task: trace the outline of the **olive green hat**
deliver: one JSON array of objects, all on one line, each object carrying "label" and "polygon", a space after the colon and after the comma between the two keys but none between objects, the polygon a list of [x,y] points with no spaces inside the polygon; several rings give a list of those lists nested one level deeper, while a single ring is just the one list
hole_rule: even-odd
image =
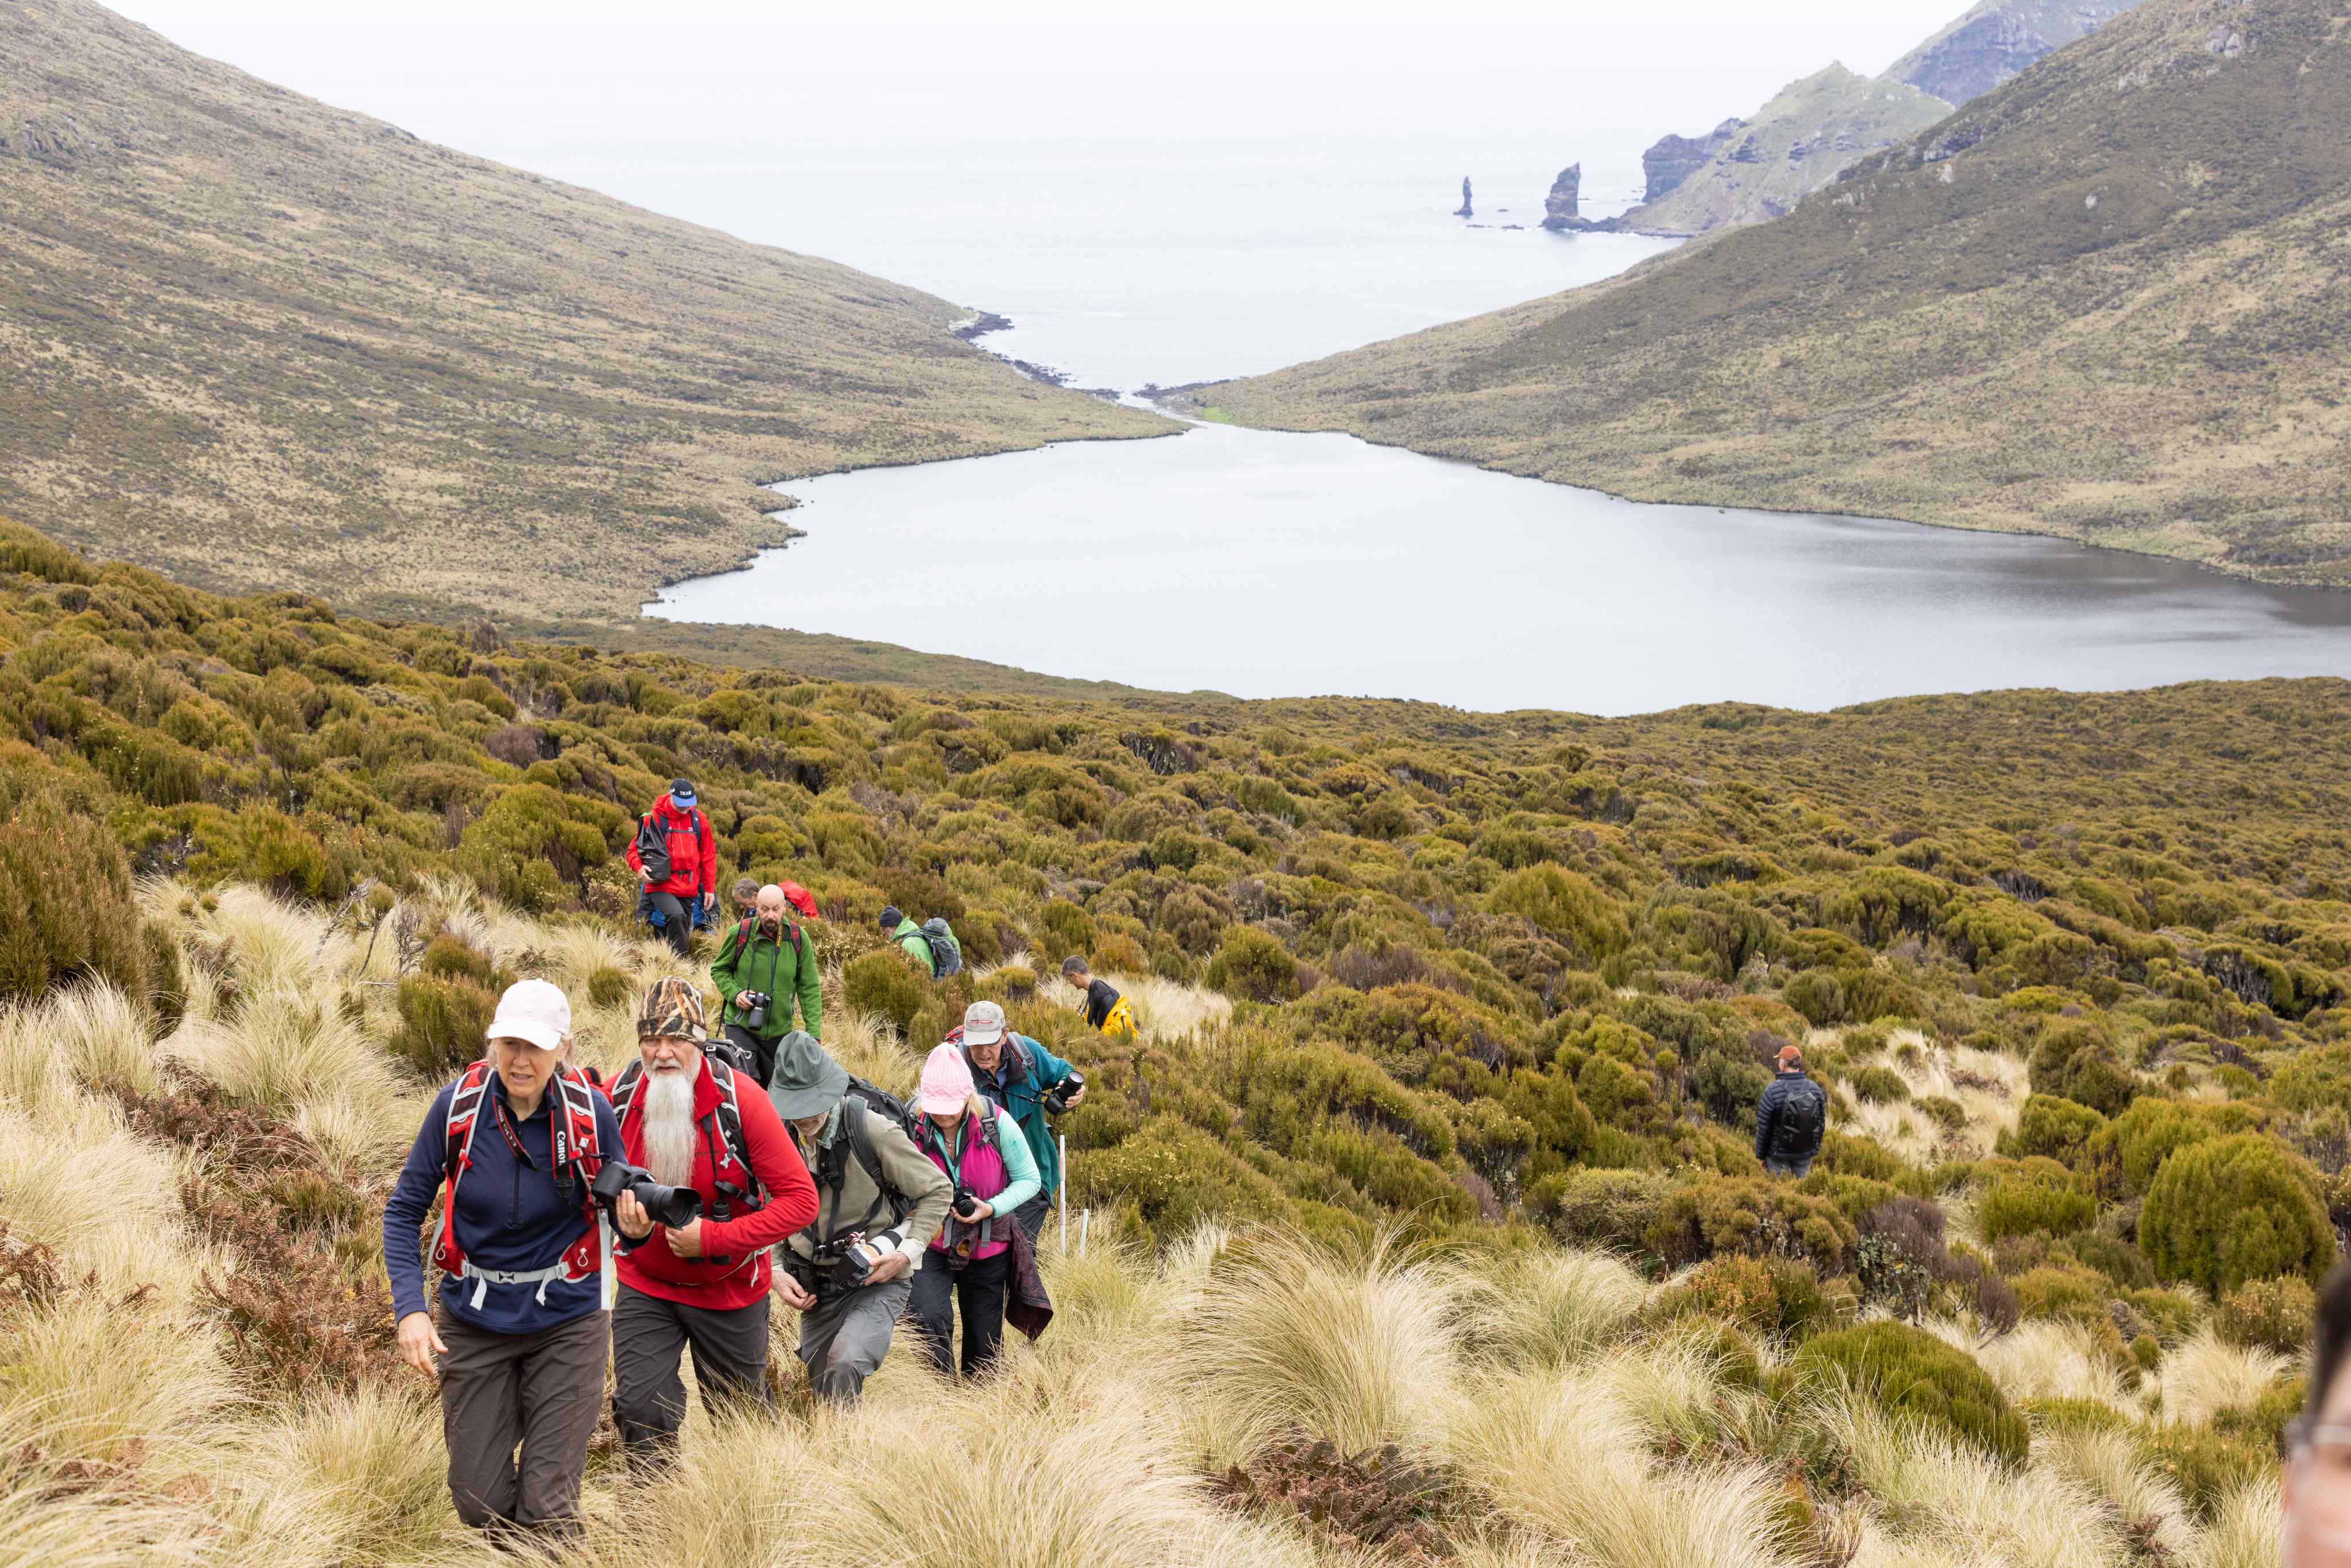
[{"label": "olive green hat", "polygon": [[788,1122],[825,1113],[849,1091],[852,1075],[828,1054],[814,1037],[801,1030],[792,1030],[777,1042],[774,1070],[769,1082],[769,1095],[779,1116]]}]

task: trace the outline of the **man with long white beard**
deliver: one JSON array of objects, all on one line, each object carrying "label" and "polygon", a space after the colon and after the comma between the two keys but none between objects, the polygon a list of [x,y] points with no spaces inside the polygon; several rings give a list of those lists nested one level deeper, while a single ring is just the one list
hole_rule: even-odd
[{"label": "man with long white beard", "polygon": [[658,1226],[632,1193],[622,1192],[613,1208],[621,1238],[618,1297],[613,1312],[614,1419],[632,1466],[652,1470],[674,1451],[685,1412],[681,1360],[689,1344],[705,1407],[714,1413],[728,1399],[773,1406],[765,1376],[768,1340],[770,1248],[813,1221],[819,1209],[813,1182],[766,1092],[703,1051],[707,1036],[703,997],[690,982],[675,977],[656,981],[642,1001],[638,1022],[640,1058],[617,1078],[611,1091],[625,1157],[664,1186],[695,1190],[701,1197],[701,1217],[677,1228]]}]

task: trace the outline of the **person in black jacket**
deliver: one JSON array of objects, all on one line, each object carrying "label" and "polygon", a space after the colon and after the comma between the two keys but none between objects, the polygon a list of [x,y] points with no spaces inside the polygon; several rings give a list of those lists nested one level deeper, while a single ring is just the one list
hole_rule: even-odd
[{"label": "person in black jacket", "polygon": [[1756,1155],[1771,1174],[1802,1178],[1819,1152],[1826,1126],[1826,1092],[1804,1072],[1800,1050],[1792,1044],[1782,1047],[1778,1055],[1779,1074],[1761,1094],[1757,1114]]}]

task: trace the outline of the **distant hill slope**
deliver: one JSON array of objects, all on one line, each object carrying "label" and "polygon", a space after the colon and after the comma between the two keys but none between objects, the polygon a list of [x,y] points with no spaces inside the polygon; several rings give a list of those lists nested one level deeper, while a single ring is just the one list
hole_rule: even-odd
[{"label": "distant hill slope", "polygon": [[1660,197],[1627,216],[1626,224],[1645,233],[1698,235],[1720,226],[1745,225],[1781,216],[1861,155],[1897,141],[1944,119],[1951,106],[1909,85],[1865,78],[1838,63],[1791,85],[1756,112],[1750,124],[1725,141],[1721,152]]},{"label": "distant hill slope", "polygon": [[1646,234],[1689,235],[1776,218],[1866,154],[1903,141],[2053,52],[2131,8],[2138,0],[1982,0],[1875,79],[1861,77],[1839,64],[1792,84],[1755,113],[1752,123],[1728,120],[1708,139],[1667,136],[1645,153],[1646,204],[1624,214],[1616,225]]},{"label": "distant hill slope", "polygon": [[1886,79],[1907,83],[1955,105],[1962,105],[2004,84],[2043,57],[2092,33],[2137,4],[2138,0],[1983,0],[1903,57],[1885,73]]},{"label": "distant hill slope", "polygon": [[2288,581],[2351,582],[2351,375],[2340,350],[2350,338],[2351,35],[2324,0],[2276,0],[2259,8],[2151,0],[1904,147],[1875,157],[1786,218],[1689,247],[1613,281],[1204,392],[1240,421],[1290,428],[1330,429],[1632,497],[1880,515],[1985,528],[2048,532]]},{"label": "distant hill slope", "polygon": [[966,455],[1070,437],[1149,434],[1169,427],[1152,417],[1032,382],[945,330],[958,311],[946,301],[831,263],[762,246],[439,147],[207,61],[91,5],[13,0],[0,9],[0,506],[68,538],[219,589],[330,589],[347,605],[444,618],[486,612],[506,624],[630,619],[657,580],[732,566],[776,534],[752,483],[861,465]]}]

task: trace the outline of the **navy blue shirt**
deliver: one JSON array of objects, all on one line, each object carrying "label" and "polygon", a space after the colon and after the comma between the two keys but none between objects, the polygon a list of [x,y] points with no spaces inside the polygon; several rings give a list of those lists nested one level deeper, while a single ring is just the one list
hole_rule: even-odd
[{"label": "navy blue shirt", "polygon": [[[568,1200],[559,1194],[551,1167],[553,1116],[562,1091],[551,1082],[532,1115],[513,1124],[524,1155],[521,1164],[495,1124],[480,1121],[471,1143],[472,1165],[459,1184],[454,1221],[456,1238],[469,1261],[485,1270],[523,1273],[556,1265],[589,1227],[576,1181]],[[396,1318],[426,1309],[418,1236],[443,1182],[447,1153],[444,1130],[455,1082],[436,1095],[384,1208],[383,1249]],[[583,1281],[550,1281],[540,1303],[538,1285],[486,1283],[480,1308],[472,1306],[474,1291],[484,1282],[444,1277],[441,1298],[455,1316],[486,1332],[531,1333],[575,1320],[601,1307],[601,1281],[593,1274]],[[593,1097],[600,1151],[615,1155],[622,1147],[616,1116],[603,1096]],[[504,1084],[492,1073],[489,1093],[506,1105]],[[494,1113],[486,1095],[479,1115]]]}]

